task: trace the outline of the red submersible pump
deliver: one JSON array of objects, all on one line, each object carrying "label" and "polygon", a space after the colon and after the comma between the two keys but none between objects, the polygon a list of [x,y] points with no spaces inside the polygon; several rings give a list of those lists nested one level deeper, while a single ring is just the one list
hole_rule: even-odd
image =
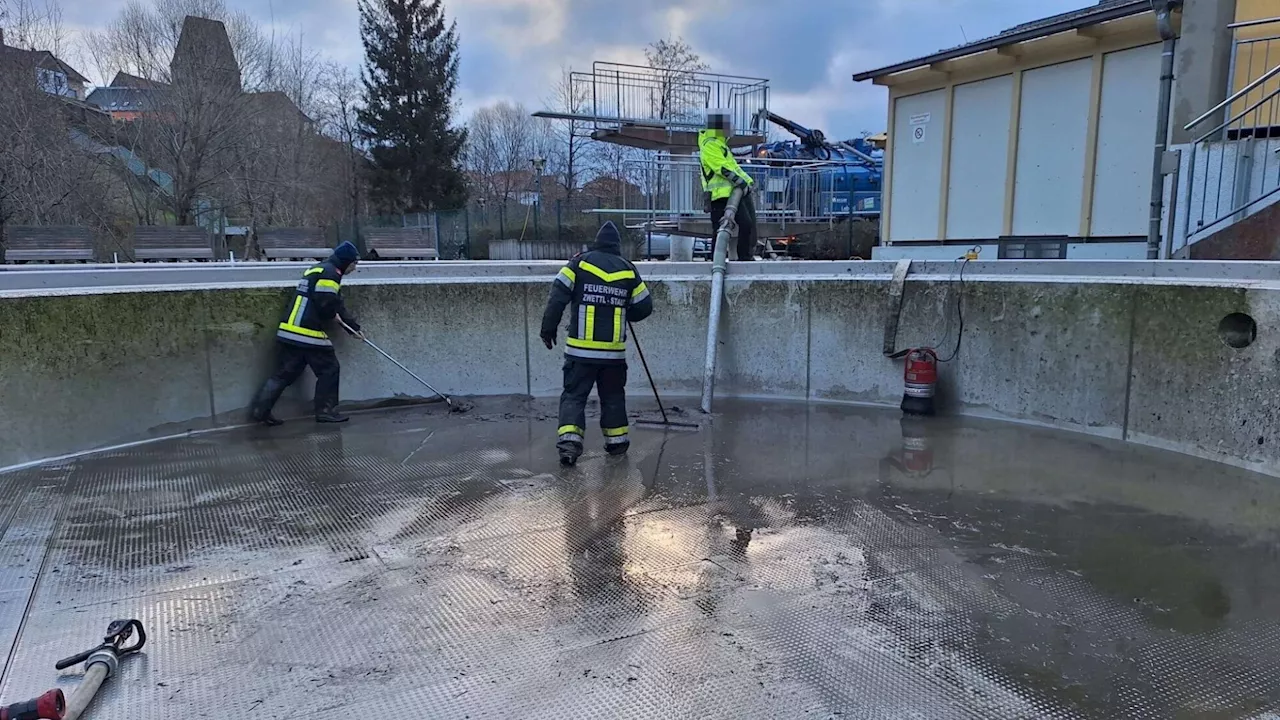
[{"label": "red submersible pump", "polygon": [[918,348],[908,351],[905,357],[904,382],[904,393],[901,409],[906,415],[923,416],[933,416],[935,412],[935,397],[938,378],[938,355],[933,348]]}]

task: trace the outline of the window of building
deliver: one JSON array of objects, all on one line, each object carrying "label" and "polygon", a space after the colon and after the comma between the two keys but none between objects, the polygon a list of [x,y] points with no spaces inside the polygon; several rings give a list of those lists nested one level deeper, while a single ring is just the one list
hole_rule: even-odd
[{"label": "window of building", "polygon": [[40,89],[50,94],[72,97],[77,95],[70,87],[67,76],[64,72],[51,70],[43,68],[36,68],[37,84]]}]

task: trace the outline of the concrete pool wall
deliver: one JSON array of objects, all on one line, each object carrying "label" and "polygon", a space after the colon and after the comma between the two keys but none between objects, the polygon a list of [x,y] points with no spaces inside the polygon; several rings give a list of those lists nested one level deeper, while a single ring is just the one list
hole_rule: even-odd
[{"label": "concrete pool wall", "polygon": [[[942,365],[940,401],[944,412],[1042,424],[1184,452],[1280,475],[1279,399],[1280,264],[1104,261],[971,262],[967,266],[946,262],[916,263],[907,278],[896,347],[934,345],[945,358],[954,349],[960,324],[955,304],[963,286],[963,341],[955,361]],[[302,265],[273,263],[9,268],[0,272],[0,468],[151,437],[243,423],[248,401],[270,367],[275,325]],[[893,262],[733,264],[727,284],[716,395],[897,405],[902,394],[902,363],[883,356]],[[560,389],[561,351],[546,351],[538,337],[541,313],[557,263],[368,264],[346,284],[346,298],[373,340],[445,392],[467,395],[555,395]],[[660,389],[673,397],[700,393],[709,288],[706,263],[641,263],[658,305],[655,316],[636,328]],[[424,389],[369,349],[340,337],[344,402],[422,397]],[[1219,326],[1233,313],[1256,321],[1256,339],[1241,349],[1224,343]],[[284,414],[305,414],[310,378],[289,392]],[[650,392],[632,348],[630,392],[639,399]]]}]

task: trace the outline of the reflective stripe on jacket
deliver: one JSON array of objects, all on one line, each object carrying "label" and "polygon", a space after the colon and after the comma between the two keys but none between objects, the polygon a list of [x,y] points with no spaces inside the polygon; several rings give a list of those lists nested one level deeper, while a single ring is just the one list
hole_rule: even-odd
[{"label": "reflective stripe on jacket", "polygon": [[712,200],[726,199],[730,196],[735,185],[733,179],[735,175],[748,185],[753,185],[753,180],[740,166],[732,154],[723,132],[719,130],[705,129],[699,132],[698,141],[702,171],[703,190],[710,193]]},{"label": "reflective stripe on jacket", "polygon": [[278,326],[277,338],[282,341],[298,345],[317,346],[331,346],[332,342],[324,328],[338,315],[347,316],[340,292],[342,273],[332,264],[326,262],[315,265],[306,271],[296,287],[295,294],[283,319]]},{"label": "reflective stripe on jacket", "polygon": [[648,288],[632,264],[617,254],[599,250],[594,250],[575,257],[557,274],[543,322],[542,333],[544,337],[553,336],[566,308],[570,309],[567,327],[566,356],[581,360],[606,363],[617,363],[626,361],[627,322],[639,322],[652,314],[652,301]]}]

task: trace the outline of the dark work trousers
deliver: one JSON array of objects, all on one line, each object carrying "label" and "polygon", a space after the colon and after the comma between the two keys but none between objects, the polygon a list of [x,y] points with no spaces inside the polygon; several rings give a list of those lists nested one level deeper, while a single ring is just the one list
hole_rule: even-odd
[{"label": "dark work trousers", "polygon": [[[739,230],[737,242],[738,260],[754,260],[754,254],[757,242],[757,222],[753,194],[747,194],[742,198],[735,217]],[[712,227],[711,251],[714,259],[716,237],[728,202],[728,198],[712,201],[710,208]]]},{"label": "dark work trousers", "polygon": [[627,368],[626,363],[604,364],[566,358],[564,369],[564,386],[559,409],[559,441],[557,446],[562,450],[580,454],[585,433],[585,407],[593,385],[596,389],[601,407],[601,428],[605,438],[606,449],[612,454],[624,453],[629,446],[628,423],[625,395]]},{"label": "dark work trousers", "polygon": [[275,398],[300,377],[304,369],[309,365],[316,376],[315,399],[315,412],[320,413],[333,410],[337,407],[339,397],[340,365],[334,348],[325,346],[307,347],[277,341],[277,364],[275,373],[267,383],[274,388],[278,388],[274,394]]}]

